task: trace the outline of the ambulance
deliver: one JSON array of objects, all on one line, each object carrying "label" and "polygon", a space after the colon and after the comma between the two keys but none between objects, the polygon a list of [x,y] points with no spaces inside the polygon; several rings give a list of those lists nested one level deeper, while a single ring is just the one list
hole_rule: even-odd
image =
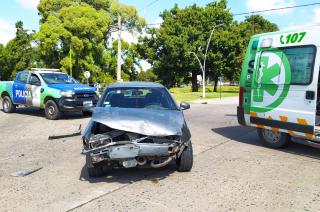
[{"label": "ambulance", "polygon": [[320,28],[315,27],[313,28],[307,28],[291,31],[280,31],[256,35],[252,37],[247,48],[241,74],[239,97],[239,105],[237,109],[238,124],[246,126],[255,127],[261,140],[266,146],[274,148],[280,148],[285,146],[292,140],[311,145],[316,147],[320,147],[320,109],[319,101],[320,97],[319,80],[320,56]]}]

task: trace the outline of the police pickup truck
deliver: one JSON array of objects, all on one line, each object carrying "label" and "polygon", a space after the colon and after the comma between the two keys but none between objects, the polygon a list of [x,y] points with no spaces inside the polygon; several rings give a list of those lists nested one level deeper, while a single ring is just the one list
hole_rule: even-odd
[{"label": "police pickup truck", "polygon": [[95,88],[82,84],[67,74],[61,72],[57,69],[32,69],[29,71],[24,71],[18,72],[14,81],[6,82],[0,82],[0,96],[2,100],[3,111],[6,113],[13,113],[19,105],[44,109],[46,118],[50,120],[56,120],[60,118],[62,112],[82,111],[84,115],[90,115],[90,108],[94,107],[99,99]]}]

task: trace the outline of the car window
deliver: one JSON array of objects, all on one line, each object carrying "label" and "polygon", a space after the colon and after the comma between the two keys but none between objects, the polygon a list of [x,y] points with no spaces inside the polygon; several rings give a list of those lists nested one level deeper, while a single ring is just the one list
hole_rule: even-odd
[{"label": "car window", "polygon": [[33,85],[41,85],[41,82],[38,76],[34,74],[31,74],[30,78],[29,83]]},{"label": "car window", "polygon": [[29,74],[29,72],[22,72],[18,73],[18,74],[16,78],[16,81],[23,83],[27,83],[28,78]]},{"label": "car window", "polygon": [[295,47],[283,48],[283,52],[288,59],[291,69],[291,84],[304,84],[302,85],[308,84],[311,82],[312,78],[313,70],[312,72],[314,62],[315,54],[316,49],[312,46],[306,46],[302,47]]},{"label": "car window", "polygon": [[104,96],[102,101],[103,103],[102,107],[108,107],[131,108],[135,108],[156,109],[167,109],[172,110],[177,109],[176,105],[172,98],[166,89],[162,88],[109,88]]},{"label": "car window", "polygon": [[66,74],[62,73],[42,73],[40,74],[44,81],[48,84],[78,84],[79,82],[70,76]]}]

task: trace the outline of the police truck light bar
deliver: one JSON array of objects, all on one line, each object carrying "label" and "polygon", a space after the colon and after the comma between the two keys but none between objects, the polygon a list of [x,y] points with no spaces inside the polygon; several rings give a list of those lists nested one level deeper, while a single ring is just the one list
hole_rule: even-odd
[{"label": "police truck light bar", "polygon": [[35,71],[47,71],[56,72],[60,72],[60,69],[56,69],[42,68],[33,68],[30,70]]}]

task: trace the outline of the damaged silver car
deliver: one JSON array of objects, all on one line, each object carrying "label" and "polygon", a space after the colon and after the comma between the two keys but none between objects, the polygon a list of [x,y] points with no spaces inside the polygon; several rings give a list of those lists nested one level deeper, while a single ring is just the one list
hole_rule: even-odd
[{"label": "damaged silver car", "polygon": [[97,177],[103,175],[104,171],[104,167],[122,167],[126,168],[137,167],[146,167],[159,168],[168,165],[171,161],[175,160],[178,171],[190,171],[193,164],[193,153],[191,141],[191,135],[184,118],[182,110],[189,109],[190,104],[182,102],[178,107],[166,88],[160,84],[154,83],[132,82],[128,83],[114,83],[105,90],[93,112],[93,115],[84,133],[83,140],[84,149],[83,151],[86,155],[86,165],[88,173],[90,177]]}]

